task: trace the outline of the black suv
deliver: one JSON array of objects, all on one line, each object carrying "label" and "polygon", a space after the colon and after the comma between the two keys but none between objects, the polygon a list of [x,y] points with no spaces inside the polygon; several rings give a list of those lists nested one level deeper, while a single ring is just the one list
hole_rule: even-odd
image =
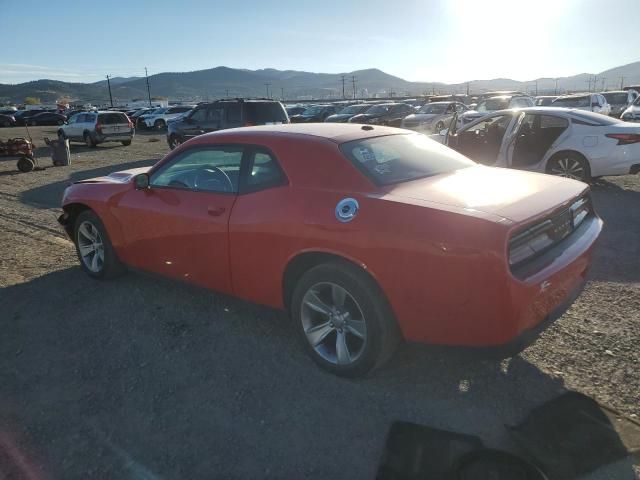
[{"label": "black suv", "polygon": [[206,133],[224,129],[247,126],[289,123],[289,118],[283,106],[280,102],[269,100],[230,99],[201,104],[194,108],[189,114],[168,122],[167,133],[167,140],[171,149],[193,137]]}]

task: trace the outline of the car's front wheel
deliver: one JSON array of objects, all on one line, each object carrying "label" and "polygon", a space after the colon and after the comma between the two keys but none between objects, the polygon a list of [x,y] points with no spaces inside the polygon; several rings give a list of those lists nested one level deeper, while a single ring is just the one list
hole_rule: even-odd
[{"label": "car's front wheel", "polygon": [[84,135],[84,140],[87,147],[93,148],[97,146],[90,133],[86,132]]},{"label": "car's front wheel", "polygon": [[130,146],[132,142],[132,140],[124,140],[126,141],[121,141],[121,144],[124,146]]},{"label": "car's front wheel", "polygon": [[156,128],[158,130],[163,130],[166,126],[165,122],[162,120],[156,120],[154,123],[154,128]]},{"label": "car's front wheel", "polygon": [[575,152],[560,152],[552,157],[547,163],[546,172],[549,174],[582,181],[587,183],[591,178],[591,174],[588,162],[586,160],[583,156]]},{"label": "car's front wheel", "polygon": [[291,305],[292,316],[302,337],[306,349],[314,361],[322,368],[340,376],[355,377],[363,375],[386,361],[394,351],[400,338],[400,333],[390,308],[376,282],[368,275],[356,267],[342,262],[333,262],[314,267],[305,273],[298,282],[293,293]]},{"label": "car's front wheel", "polygon": [[124,272],[124,267],[118,259],[112,246],[105,228],[97,215],[93,211],[87,210],[78,215],[75,222],[74,229],[74,240],[76,247],[78,257],[82,267],[87,274],[93,278],[102,279],[112,278]]}]

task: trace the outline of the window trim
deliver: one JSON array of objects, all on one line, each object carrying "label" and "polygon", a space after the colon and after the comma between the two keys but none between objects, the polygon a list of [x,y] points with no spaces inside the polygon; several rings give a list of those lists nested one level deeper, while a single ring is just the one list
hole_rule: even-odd
[{"label": "window trim", "polygon": [[[248,145],[244,144],[198,144],[177,152],[175,156],[160,164],[156,168],[152,168],[148,173],[149,179],[149,188],[154,189],[171,190],[198,193],[212,194],[216,195],[235,196],[239,195],[243,168],[247,161]],[[206,190],[188,188],[184,188],[172,186],[152,185],[151,180],[152,176],[174,164],[185,155],[194,151],[218,149],[226,147],[242,148],[242,154],[240,162],[240,166],[238,176],[238,188],[236,192],[221,192]]]}]

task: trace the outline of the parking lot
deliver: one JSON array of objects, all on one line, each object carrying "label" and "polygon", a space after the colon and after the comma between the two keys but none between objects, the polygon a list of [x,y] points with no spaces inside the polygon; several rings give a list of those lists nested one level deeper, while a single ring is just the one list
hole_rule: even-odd
[{"label": "parking lot", "polygon": [[[565,315],[523,353],[509,360],[479,360],[474,354],[405,344],[389,364],[369,377],[354,381],[335,377],[318,370],[301,348],[285,314],[185,285],[134,272],[110,282],[93,281],[80,270],[73,246],[56,223],[62,192],[70,182],[129,168],[151,165],[169,151],[163,133],[150,132],[136,136],[130,147],[107,143],[94,148],[73,144],[71,166],[20,174],[13,159],[0,161],[0,303],[4,328],[0,340],[0,441],[17,445],[39,478],[374,478],[390,423],[402,420],[481,436],[488,446],[510,448],[504,425],[518,423],[532,408],[570,388],[582,392],[634,419],[640,416],[640,175],[598,179],[593,186],[594,203],[605,225],[585,292]],[[633,479],[631,462],[626,460],[594,472],[589,478]],[[42,137],[55,138],[56,127],[31,128],[42,166],[51,166]]]}]

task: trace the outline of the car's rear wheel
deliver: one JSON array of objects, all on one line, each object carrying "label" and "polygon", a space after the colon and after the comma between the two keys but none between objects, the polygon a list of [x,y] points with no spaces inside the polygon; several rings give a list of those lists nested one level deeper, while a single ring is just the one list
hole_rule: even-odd
[{"label": "car's rear wheel", "polygon": [[84,271],[93,278],[102,279],[112,278],[124,272],[124,267],[118,259],[112,246],[105,228],[97,215],[93,211],[87,210],[79,214],[75,221],[74,230],[74,240],[79,260]]},{"label": "car's rear wheel", "polygon": [[370,276],[356,267],[342,262],[333,262],[316,266],[302,275],[294,290],[291,305],[291,313],[303,340],[306,349],[312,358],[320,367],[337,375],[348,377],[361,376],[383,363],[391,356],[401,337],[391,310],[378,286]]},{"label": "car's rear wheel", "polygon": [[94,141],[89,132],[86,132],[84,135],[84,140],[87,147],[93,148],[97,146],[97,145]]},{"label": "car's rear wheel", "polygon": [[132,141],[133,140],[124,140],[126,141],[122,141],[121,143],[123,146],[127,146],[131,145]]},{"label": "car's rear wheel", "polygon": [[547,164],[546,173],[567,178],[588,182],[591,178],[591,174],[589,165],[586,159],[581,155],[575,152],[560,152],[552,157]]},{"label": "car's rear wheel", "polygon": [[164,121],[162,120],[157,120],[154,122],[154,126],[157,130],[161,130],[164,129],[166,125]]}]

